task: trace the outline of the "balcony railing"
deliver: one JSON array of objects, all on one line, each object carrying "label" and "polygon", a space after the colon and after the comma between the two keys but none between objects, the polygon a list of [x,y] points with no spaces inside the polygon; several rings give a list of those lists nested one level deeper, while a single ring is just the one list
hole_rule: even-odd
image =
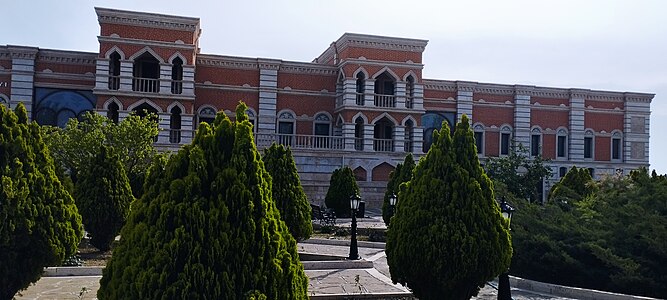
[{"label": "balcony railing", "polygon": [[170,134],[169,139],[170,143],[180,143],[181,139],[181,130],[179,129],[170,129]]},{"label": "balcony railing", "polygon": [[407,96],[409,97],[406,97],[405,107],[409,109],[412,109],[414,104],[414,97],[413,97]]},{"label": "balcony railing", "polygon": [[362,93],[356,93],[356,105],[363,106],[364,104],[364,94]]},{"label": "balcony railing", "polygon": [[108,88],[111,90],[118,90],[120,87],[120,76],[109,76],[108,81]]},{"label": "balcony railing", "polygon": [[256,133],[256,144],[260,147],[268,147],[274,142],[282,145],[289,146],[294,149],[320,149],[339,150],[343,150],[345,147],[344,137],[340,136],[301,135],[281,134],[268,134]]},{"label": "balcony railing", "polygon": [[390,139],[375,139],[373,140],[374,144],[374,150],[378,152],[394,152],[394,140]]},{"label": "balcony railing", "polygon": [[404,145],[404,152],[412,152],[414,142],[411,140],[405,140]]},{"label": "balcony railing", "polygon": [[355,150],[362,151],[364,148],[364,139],[362,138],[355,138]]},{"label": "balcony railing", "polygon": [[180,80],[172,80],[171,83],[171,93],[174,94],[182,94],[183,86],[183,82]]},{"label": "balcony railing", "polygon": [[377,107],[396,107],[395,95],[385,95],[377,94],[375,95],[374,96],[374,105]]},{"label": "balcony railing", "polygon": [[159,91],[159,80],[154,78],[140,78],[137,77],[133,78],[133,91],[156,93]]}]

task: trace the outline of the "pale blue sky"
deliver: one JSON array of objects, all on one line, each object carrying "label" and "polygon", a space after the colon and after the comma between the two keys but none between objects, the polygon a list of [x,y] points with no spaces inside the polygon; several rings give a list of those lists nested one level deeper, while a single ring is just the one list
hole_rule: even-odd
[{"label": "pale blue sky", "polygon": [[496,1],[372,1],[350,0],[320,1],[274,1],[74,0],[70,1],[34,0],[1,2],[0,44],[26,45],[48,48],[97,52],[99,28],[94,10],[94,6],[200,17],[203,31],[199,44],[203,53],[274,58],[298,61],[310,61],[317,56],[342,34],[348,32],[426,39],[430,41],[424,54],[424,76],[428,78],[485,82],[656,93],[652,104],[650,154],[651,168],[667,174],[667,158],[660,151],[667,148],[667,106],[663,100],[667,94],[667,1],[658,0],[598,1]]}]

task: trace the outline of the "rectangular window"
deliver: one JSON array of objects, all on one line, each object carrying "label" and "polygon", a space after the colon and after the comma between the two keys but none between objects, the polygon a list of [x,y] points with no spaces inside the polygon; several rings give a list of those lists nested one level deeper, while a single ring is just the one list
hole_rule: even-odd
[{"label": "rectangular window", "polygon": [[477,149],[477,153],[480,154],[484,153],[483,152],[483,132],[474,132],[475,144]]},{"label": "rectangular window", "polygon": [[279,143],[283,145],[291,146],[293,141],[293,137],[292,135],[294,132],[294,123],[292,122],[279,122],[278,127],[279,139]]},{"label": "rectangular window", "polygon": [[315,124],[315,135],[326,136],[330,135],[329,124],[319,123],[320,124]]},{"label": "rectangular window", "polygon": [[557,156],[560,157],[566,157],[566,136],[558,136],[557,139]]},{"label": "rectangular window", "polygon": [[531,156],[536,156],[540,155],[541,149],[541,135],[532,135],[531,138]]},{"label": "rectangular window", "polygon": [[503,155],[507,155],[509,154],[509,150],[510,134],[508,133],[502,133],[501,136],[501,145],[500,154]]},{"label": "rectangular window", "polygon": [[584,140],[584,158],[589,159],[593,158],[592,157],[592,154],[593,138],[591,137],[585,137]]},{"label": "rectangular window", "polygon": [[621,159],[621,140],[617,138],[613,138],[615,139],[612,139],[612,159],[616,160]]}]

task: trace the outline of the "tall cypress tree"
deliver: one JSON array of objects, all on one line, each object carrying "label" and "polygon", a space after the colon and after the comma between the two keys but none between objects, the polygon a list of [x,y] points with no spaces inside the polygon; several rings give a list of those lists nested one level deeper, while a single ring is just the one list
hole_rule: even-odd
[{"label": "tall cypress tree", "polygon": [[76,203],[82,216],[85,230],[91,235],[91,244],[103,252],[109,250],[111,244],[125,222],[129,213],[130,204],[134,199],[127,175],[117,154],[113,154],[113,149],[103,145],[98,153],[84,169],[80,171],[79,181],[76,186],[75,195]]},{"label": "tall cypress tree", "polygon": [[398,195],[400,186],[401,184],[410,180],[415,166],[414,158],[410,152],[405,158],[403,164],[399,163],[394,171],[390,174],[390,178],[387,185],[387,188],[384,195],[383,204],[382,208],[383,220],[386,225],[389,225],[391,217],[393,216],[393,212],[390,205],[389,199],[392,194]]},{"label": "tall cypress tree", "polygon": [[35,122],[28,123],[27,112],[23,104],[19,104],[15,113],[0,104],[0,284],[0,299],[11,299],[18,291],[27,287],[40,278],[44,267],[61,264],[64,259],[75,253],[82,235],[81,218],[72,198],[57,178],[53,160],[44,143],[41,130]]},{"label": "tall cypress tree", "polygon": [[596,190],[593,180],[588,170],[584,168],[578,168],[574,165],[558,183],[553,186],[549,194],[549,200],[552,201],[566,202],[571,201],[577,201],[595,192]]},{"label": "tall cypress tree", "polygon": [[218,114],[212,126],[202,123],[191,145],[185,146],[171,158],[163,170],[157,163],[152,167],[146,180],[144,196],[134,204],[128,221],[121,231],[121,239],[110,262],[104,270],[97,295],[102,299],[306,299],[308,280],[300,263],[296,249],[296,242],[281,219],[271,195],[270,176],[266,171],[254,143],[245,105],[241,103],[237,108],[235,122],[230,121],[223,112]]},{"label": "tall cypress tree", "polygon": [[335,170],[332,174],[329,187],[325,199],[325,203],[328,208],[333,208],[337,216],[347,216],[351,213],[350,204],[350,198],[351,196],[359,193],[359,189],[353,171],[348,167],[346,166]]},{"label": "tall cypress tree", "polygon": [[292,236],[298,241],[308,239],[311,235],[313,230],[312,225],[312,214],[310,204],[302,187],[295,163],[290,149],[274,143],[271,147],[265,149],[263,160],[267,171],[272,176],[272,188],[273,198],[276,205]]},{"label": "tall cypress tree", "polygon": [[419,299],[467,299],[476,294],[481,286],[508,268],[511,256],[511,247],[507,226],[500,213],[499,207],[493,196],[492,184],[481,168],[474,147],[474,140],[467,116],[463,117],[451,139],[446,121],[441,130],[434,133],[434,142],[426,157],[419,162],[412,178],[399,193],[398,209],[389,226],[387,237],[387,258],[393,282],[407,284]]}]

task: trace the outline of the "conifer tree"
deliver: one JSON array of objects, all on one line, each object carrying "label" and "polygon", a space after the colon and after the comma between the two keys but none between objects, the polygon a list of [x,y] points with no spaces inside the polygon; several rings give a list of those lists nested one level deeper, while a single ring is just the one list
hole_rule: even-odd
[{"label": "conifer tree", "polygon": [[359,189],[353,171],[348,167],[346,166],[335,170],[332,174],[329,187],[325,199],[325,203],[327,207],[333,209],[338,216],[347,216],[351,213],[350,206],[350,197],[356,194],[359,194]]},{"label": "conifer tree", "polygon": [[443,122],[442,130],[434,133],[434,142],[426,157],[419,162],[412,178],[399,193],[398,209],[389,226],[387,234],[387,258],[390,269],[392,280],[407,285],[419,299],[467,299],[476,294],[479,288],[509,267],[512,250],[506,222],[502,218],[498,205],[493,196],[492,184],[480,166],[474,147],[474,140],[467,116],[463,116],[451,139],[447,123]]},{"label": "conifer tree", "polygon": [[191,145],[187,145],[171,157],[167,165],[153,164],[146,179],[144,196],[133,204],[129,219],[121,232],[121,239],[103,273],[98,294],[99,299],[307,299],[308,280],[299,261],[295,239],[291,236],[272,199],[270,176],[265,169],[252,137],[251,125],[245,112],[246,104],[240,104],[236,111],[236,121],[232,122],[224,113],[219,113],[212,125],[201,124]]},{"label": "conifer tree", "polygon": [[81,218],[72,198],[57,178],[53,160],[43,141],[42,132],[35,122],[28,123],[27,112],[23,104],[18,104],[15,113],[0,104],[0,284],[0,299],[12,299],[16,292],[27,287],[40,278],[44,267],[59,265],[66,258],[75,253],[82,235]]},{"label": "conifer tree", "polygon": [[292,236],[298,241],[308,239],[311,235],[313,230],[312,225],[312,211],[306,195],[302,187],[295,163],[290,149],[274,143],[270,148],[265,149],[263,160],[267,171],[272,176],[272,188],[273,198],[276,205]]},{"label": "conifer tree", "polygon": [[593,184],[593,180],[588,170],[583,168],[578,168],[574,165],[557,184],[553,186],[549,194],[549,200],[563,202],[582,200],[581,199],[595,192],[595,185]]},{"label": "conifer tree", "polygon": [[410,152],[405,158],[403,164],[399,163],[394,171],[391,172],[390,176],[384,196],[382,210],[384,223],[388,226],[393,213],[390,205],[389,198],[393,195],[398,195],[400,186],[401,184],[410,180],[415,166],[414,158]]},{"label": "conifer tree", "polygon": [[81,170],[80,179],[75,189],[75,200],[83,219],[84,228],[91,236],[90,244],[102,251],[108,251],[114,239],[119,233],[127,218],[130,206],[134,199],[127,175],[119,158],[111,148],[102,145],[98,154],[89,163],[85,164],[86,168]]}]

